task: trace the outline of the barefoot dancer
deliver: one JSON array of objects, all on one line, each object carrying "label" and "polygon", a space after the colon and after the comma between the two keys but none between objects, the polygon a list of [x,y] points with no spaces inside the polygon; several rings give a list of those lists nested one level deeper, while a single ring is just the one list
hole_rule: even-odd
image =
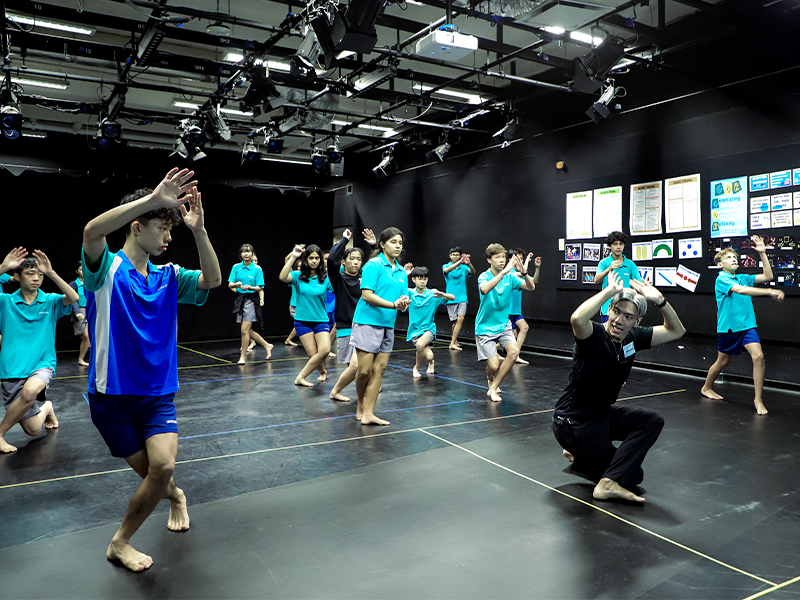
[{"label": "barefoot dancer", "polygon": [[[326,302],[327,292],[333,289],[322,258],[322,250],[317,246],[312,244],[305,248],[296,246],[286,262],[279,276],[280,281],[293,285],[297,302],[294,325],[309,359],[294,381],[295,385],[307,387],[314,386],[306,378],[315,370],[319,371],[318,382],[327,381],[327,372],[323,364],[330,351],[330,318],[326,311]],[[298,257],[300,261],[300,271],[292,271],[292,266]]]},{"label": "barefoot dancer", "polygon": [[[633,289],[625,288],[622,279],[611,270],[606,288],[581,304],[572,315],[571,323],[575,339],[572,368],[568,384],[556,405],[553,420],[553,432],[566,457],[574,463],[576,469],[597,483],[592,495],[599,500],[618,499],[639,502],[646,500],[631,491],[643,481],[642,463],[648,451],[656,441],[664,425],[662,417],[651,411],[615,405],[622,385],[628,378],[636,352],[680,338],[686,331],[673,308],[655,287],[633,280],[629,283]],[[640,327],[639,323],[646,312],[648,300],[654,303],[663,316],[663,324],[655,327]],[[608,301],[608,319],[603,325],[589,319]],[[613,444],[613,440],[622,442],[617,449]]]},{"label": "barefoot dancer", "polygon": [[[358,362],[357,355],[350,343],[353,316],[358,302],[361,297],[361,268],[366,253],[359,247],[345,248],[352,236],[352,232],[348,229],[344,231],[342,240],[333,247],[328,258],[328,275],[336,295],[335,318],[337,329],[337,358],[339,363],[347,365],[329,394],[331,399],[343,402],[349,402],[350,398],[342,393],[345,387],[354,381],[356,375]],[[374,233],[366,228],[362,233],[366,242],[372,246],[377,244]],[[343,264],[344,270],[340,270]]]},{"label": "barefoot dancer", "polygon": [[[173,400],[178,388],[177,351],[177,303],[202,305],[208,297],[208,290],[219,286],[222,281],[219,264],[205,229],[201,197],[192,178],[194,172],[175,169],[170,171],[154,190],[141,189],[123,198],[121,205],[98,216],[85,226],[83,244],[83,264],[92,350],[90,360],[88,391],[92,420],[114,456],[123,458],[143,480],[131,498],[125,517],[107,549],[106,556],[133,571],[141,571],[153,565],[153,559],[130,546],[130,540],[162,498],[170,499],[169,530],[186,531],[189,527],[186,497],[173,480],[178,441],[176,412]],[[155,266],[148,260],[167,251],[172,226],[180,223],[181,217],[194,236],[201,270],[187,270],[173,264]],[[122,250],[114,254],[109,252],[105,237],[120,228],[126,229],[126,239]]]},{"label": "barefoot dancer", "polygon": [[450,262],[443,265],[442,269],[446,284],[446,292],[454,295],[454,300],[447,304],[448,313],[452,328],[452,335],[448,349],[459,351],[463,350],[458,342],[458,336],[462,328],[466,313],[468,300],[466,280],[477,272],[471,262],[469,254],[463,254],[460,246],[455,246],[450,249]]},{"label": "barefoot dancer", "polygon": [[[22,247],[11,251],[0,266],[0,275],[14,270],[14,280],[19,283],[20,289],[12,294],[0,293],[0,331],[3,341],[0,351],[0,381],[6,413],[0,424],[0,453],[13,453],[18,449],[4,440],[4,436],[18,422],[26,434],[34,436],[40,433],[43,423],[47,429],[59,428],[50,400],[45,402],[46,391],[56,369],[55,332],[57,319],[71,313],[72,305],[77,299],[77,293],[56,274],[45,254],[37,249],[33,252],[35,258],[27,258],[28,252]],[[47,294],[39,289],[43,276],[49,277],[64,294]],[[36,404],[37,399],[45,401],[39,408]]]},{"label": "barefoot dancer", "polygon": [[[290,284],[291,292],[289,311],[290,317],[293,324],[296,310],[296,292],[294,286]],[[294,326],[290,333],[285,340],[284,344],[289,346],[296,347],[298,344],[292,340],[298,335]],[[298,259],[294,260],[292,256],[292,251],[284,258],[284,264],[292,257],[294,261],[292,268],[293,271],[299,271],[300,267],[300,260]],[[305,249],[305,244],[300,244],[299,247]]]},{"label": "barefoot dancer", "polygon": [[[522,296],[522,292],[520,288],[512,292],[510,311],[509,318],[516,340],[516,344],[521,351],[528,332],[530,327],[522,314],[521,302]],[[529,264],[534,255],[530,252],[525,258],[524,251],[520,248],[516,248],[508,251],[507,256],[507,260],[511,260],[513,255],[519,256],[521,260],[524,258],[523,268],[525,272],[529,272]],[[535,271],[532,278],[534,284],[538,284],[541,264],[541,257],[534,258]],[[517,364],[528,365],[528,361],[519,356],[515,359]]]},{"label": "barefoot dancer", "polygon": [[784,298],[784,292],[780,290],[752,287],[756,284],[770,281],[773,276],[764,241],[760,236],[754,235],[752,239],[755,250],[759,253],[763,268],[762,275],[735,274],[738,267],[738,256],[732,248],[727,248],[716,254],[715,261],[722,269],[717,278],[715,288],[718,311],[718,358],[709,370],[705,383],[701,390],[702,396],[720,400],[724,398],[712,389],[715,380],[729,362],[731,355],[739,355],[743,347],[752,357],[755,394],[754,404],[758,415],[766,415],[768,412],[763,402],[763,389],[765,374],[765,366],[763,350],[756,329],[756,321],[751,296],[768,296],[781,303]]},{"label": "barefoot dancer", "polygon": [[[258,291],[259,301],[259,305],[263,313],[264,301],[264,292],[263,287]],[[251,334],[250,338],[250,342],[248,346],[247,351],[249,354],[254,349],[257,343]],[[275,346],[267,341],[267,350],[268,354],[267,359],[271,358],[271,352],[274,347]],[[257,256],[255,252],[253,252],[252,257],[252,262],[258,266],[258,260]]]},{"label": "barefoot dancer", "polygon": [[393,347],[395,322],[398,310],[404,311],[408,306],[408,272],[414,265],[401,266],[398,261],[403,249],[403,233],[393,226],[383,230],[379,236],[378,247],[374,252],[375,256],[369,260],[362,270],[361,290],[362,294],[355,311],[350,343],[356,349],[358,365],[356,380],[358,403],[356,417],[365,425],[389,425],[389,421],[376,417],[374,411],[384,374]]},{"label": "barefoot dancer", "polygon": [[406,341],[413,341],[416,347],[416,360],[412,373],[413,378],[421,378],[420,370],[423,358],[429,363],[426,373],[431,375],[435,373],[433,350],[429,346],[435,340],[436,334],[435,315],[437,307],[455,299],[454,294],[448,294],[435,289],[427,289],[428,275],[428,269],[424,267],[414,267],[410,276],[415,287],[409,290],[410,301],[409,308],[409,321]]},{"label": "barefoot dancer", "polygon": [[243,365],[245,361],[251,339],[256,343],[264,347],[267,353],[266,359],[271,358],[272,345],[267,343],[260,335],[252,330],[253,323],[258,322],[263,328],[262,307],[262,299],[260,295],[263,290],[264,282],[262,269],[253,260],[254,252],[251,244],[243,244],[240,248],[240,255],[243,261],[233,266],[228,281],[228,287],[235,292],[236,296],[233,311],[236,322],[241,324],[241,344],[238,364]]},{"label": "barefoot dancer", "polygon": [[83,282],[83,274],[81,262],[79,260],[76,270],[78,278],[69,284],[72,289],[78,294],[78,300],[72,304],[72,312],[73,330],[75,335],[81,337],[78,361],[79,365],[85,367],[90,366],[85,360],[86,354],[91,346],[86,319],[86,301],[85,290]]}]

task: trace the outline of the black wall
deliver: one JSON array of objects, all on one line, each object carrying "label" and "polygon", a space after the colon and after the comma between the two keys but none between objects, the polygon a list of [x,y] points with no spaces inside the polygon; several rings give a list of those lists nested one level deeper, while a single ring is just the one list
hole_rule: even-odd
[{"label": "black wall", "polygon": [[[558,252],[558,239],[565,236],[565,195],[569,192],[619,185],[623,187],[623,229],[628,231],[629,185],[700,172],[704,213],[703,232],[672,237],[708,236],[709,181],[800,167],[800,110],[796,77],[784,73],[618,114],[599,125],[584,123],[546,134],[523,135],[523,140],[506,148],[478,151],[458,158],[458,145],[450,153],[456,157],[439,164],[402,172],[392,178],[355,183],[353,195],[338,193],[336,214],[355,213],[358,224],[377,230],[392,224],[405,231],[407,260],[433,269],[430,286],[443,286],[440,266],[446,262],[449,246],[458,244],[471,254],[479,273],[488,267],[483,254],[488,244],[497,241],[508,247],[518,246],[543,257],[542,277],[536,292],[523,294],[523,312],[528,318],[566,323],[572,311],[597,287],[564,289],[559,275],[564,252]],[[690,333],[714,334],[716,330],[716,305],[712,292],[690,293],[680,288],[664,289]],[[798,305],[797,289],[782,305],[766,299],[754,300],[761,337],[768,340],[796,342],[795,327],[787,327]],[[707,257],[684,264],[701,273],[702,291],[718,272],[707,269]],[[478,309],[477,283],[469,286],[470,315]],[[772,235],[800,235],[800,227],[757,232]],[[556,161],[565,161],[567,170],[556,170]],[[657,322],[657,315],[648,315],[646,323]]]}]

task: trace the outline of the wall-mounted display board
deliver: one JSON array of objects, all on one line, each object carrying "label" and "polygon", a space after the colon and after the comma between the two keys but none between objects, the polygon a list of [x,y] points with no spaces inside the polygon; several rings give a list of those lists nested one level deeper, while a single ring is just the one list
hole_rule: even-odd
[{"label": "wall-mounted display board", "polygon": [[593,218],[592,201],[593,193],[590,189],[589,191],[575,192],[567,194],[566,201],[566,224],[567,228],[566,239],[570,240],[579,239],[589,239],[593,237]]},{"label": "wall-mounted display board", "polygon": [[593,237],[601,237],[606,236],[613,231],[622,231],[622,186],[617,186],[608,188],[598,189],[594,190],[593,199]]},{"label": "wall-mounted display board", "polygon": [[666,233],[678,233],[688,231],[701,230],[700,179],[700,174],[688,176],[666,179],[664,185],[666,192],[666,221]]},{"label": "wall-mounted display board", "polygon": [[662,181],[630,185],[630,232],[631,236],[657,235],[662,233],[662,214],[663,210],[662,197]]}]

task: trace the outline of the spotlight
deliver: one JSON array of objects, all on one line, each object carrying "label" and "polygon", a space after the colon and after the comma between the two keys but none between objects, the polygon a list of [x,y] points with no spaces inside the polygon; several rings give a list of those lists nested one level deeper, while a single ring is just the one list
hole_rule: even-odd
[{"label": "spotlight", "polygon": [[2,121],[2,128],[4,136],[9,139],[18,139],[21,135],[21,131],[23,118],[19,106],[18,100],[11,87],[10,77],[6,74],[5,85],[0,93],[0,113]]},{"label": "spotlight", "polygon": [[203,144],[207,141],[205,135],[199,126],[198,121],[191,119],[187,119],[182,121],[179,127],[181,133],[173,146],[173,154],[177,154],[192,161],[200,160],[206,156],[202,148]]},{"label": "spotlight", "polygon": [[389,147],[384,152],[380,163],[371,170],[379,177],[384,177],[397,171],[397,164],[393,158],[393,147]]},{"label": "spotlight", "polygon": [[269,71],[267,65],[257,65],[254,70],[250,73],[250,82],[241,103],[244,106],[252,109],[254,117],[259,115],[261,111],[267,112],[276,108],[286,103],[286,99],[282,97],[274,84],[269,78]]},{"label": "spotlight", "polygon": [[517,114],[512,114],[503,128],[493,134],[492,138],[502,136],[504,141],[504,145],[508,142],[512,141],[516,132],[521,126]]},{"label": "spotlight", "polygon": [[231,132],[225,121],[222,117],[219,106],[215,107],[209,107],[204,113],[205,117],[203,131],[206,137],[212,146],[220,142],[230,140],[231,136]]},{"label": "spotlight", "polygon": [[429,158],[433,158],[434,156],[443,162],[444,156],[448,153],[452,146],[453,145],[446,141],[441,144],[428,153]]},{"label": "spotlight", "polygon": [[270,137],[272,138],[267,138],[266,144],[267,154],[281,154],[283,149],[284,141],[282,138],[274,138]]},{"label": "spotlight", "polygon": [[605,84],[605,88],[598,101],[592,104],[590,108],[586,110],[585,114],[591,118],[598,125],[601,121],[609,116],[611,111],[610,104],[616,96],[622,97],[626,94],[624,88],[616,88],[613,80],[609,79]]},{"label": "spotlight", "polygon": [[574,89],[588,93],[593,93],[601,89],[603,82],[613,67],[620,61],[624,54],[624,42],[621,38],[608,34],[599,45],[583,56],[575,58],[567,71],[567,76],[569,80],[569,86]]},{"label": "spotlight", "polygon": [[258,148],[258,146],[250,136],[245,143],[242,150],[242,155],[241,162],[256,162],[260,161],[261,157],[261,153]]},{"label": "spotlight", "polygon": [[304,81],[312,81],[316,79],[316,73],[315,66],[322,52],[320,44],[313,28],[309,27],[302,42],[295,55],[291,58],[290,65],[290,74],[293,78]]},{"label": "spotlight", "polygon": [[311,158],[311,162],[312,166],[316,172],[320,174],[324,172],[328,163],[328,158],[325,152],[320,148],[314,147],[312,151]]},{"label": "spotlight", "polygon": [[386,0],[350,0],[346,12],[337,11],[334,17],[330,33],[337,52],[348,51],[364,54],[372,53],[377,41],[377,36],[375,24],[383,12],[387,2]]},{"label": "spotlight", "polygon": [[329,163],[336,164],[341,163],[343,156],[339,148],[339,139],[336,135],[335,141],[327,147],[326,153],[328,158]]},{"label": "spotlight", "polygon": [[100,126],[100,130],[103,137],[114,140],[120,137],[121,132],[121,128],[119,124],[114,120],[108,118],[101,120]]}]

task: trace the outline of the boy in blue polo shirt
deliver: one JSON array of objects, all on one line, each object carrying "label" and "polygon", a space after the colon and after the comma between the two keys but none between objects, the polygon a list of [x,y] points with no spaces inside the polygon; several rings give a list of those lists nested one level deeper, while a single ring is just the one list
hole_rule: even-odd
[{"label": "boy in blue polo shirt", "polygon": [[[178,389],[177,356],[177,303],[203,305],[209,290],[222,284],[219,262],[204,227],[204,214],[193,171],[171,169],[155,190],[141,189],[123,198],[121,205],[102,214],[88,223],[83,232],[83,267],[92,348],[90,362],[88,393],[92,420],[114,456],[122,457],[143,480],[131,500],[126,514],[105,555],[134,572],[152,567],[153,559],[130,546],[130,539],[163,497],[171,501],[168,529],[181,532],[189,528],[186,498],[172,478],[177,452],[177,421],[173,398]],[[149,259],[163,254],[171,241],[170,229],[182,219],[193,234],[199,255],[201,271],[191,271],[174,264],[155,266]],[[125,228],[126,240],[122,250],[115,254],[109,253],[105,237],[119,228]]]},{"label": "boy in blue polo shirt", "polygon": [[[535,284],[525,269],[519,256],[515,255],[507,262],[506,249],[498,242],[487,247],[485,255],[490,268],[479,276],[480,305],[476,320],[475,330],[478,359],[487,361],[486,369],[489,386],[487,394],[493,402],[501,402],[499,386],[503,379],[510,370],[519,355],[519,348],[512,332],[509,318],[512,291],[520,288],[530,291],[535,290]],[[506,356],[501,365],[497,354],[497,343],[506,350]],[[512,273],[513,268],[518,272]]]},{"label": "boy in blue polo shirt", "polygon": [[408,307],[409,317],[407,340],[415,343],[416,349],[416,361],[412,372],[413,378],[421,378],[420,369],[423,358],[429,363],[426,373],[435,374],[433,352],[429,346],[435,339],[436,333],[435,316],[436,310],[439,306],[455,299],[455,295],[427,288],[428,276],[428,269],[424,267],[413,267],[410,277],[416,288],[409,289],[410,303]]},{"label": "boy in blue polo shirt", "polygon": [[463,254],[461,247],[455,246],[450,249],[450,263],[441,266],[446,283],[446,292],[453,295],[454,299],[446,304],[452,327],[452,334],[449,349],[458,351],[462,350],[457,340],[463,325],[468,302],[466,280],[477,272],[471,263],[469,254]]},{"label": "boy in blue polo shirt", "polygon": [[78,261],[76,271],[78,278],[69,284],[72,289],[78,294],[78,300],[72,304],[72,314],[73,330],[75,335],[81,337],[78,360],[78,364],[83,367],[88,367],[90,364],[85,361],[85,357],[90,347],[90,341],[86,318],[86,301],[85,288],[83,282],[82,262]]},{"label": "boy in blue polo shirt", "polygon": [[755,235],[751,238],[763,264],[763,273],[758,275],[736,274],[738,266],[738,256],[732,248],[725,248],[716,254],[714,262],[722,268],[716,280],[715,291],[718,310],[718,358],[709,370],[706,380],[701,390],[702,396],[720,400],[724,398],[712,389],[714,381],[729,362],[731,355],[739,355],[742,348],[748,351],[753,361],[753,375],[755,391],[754,403],[758,414],[763,415],[768,413],[762,399],[765,374],[765,363],[762,348],[756,330],[756,322],[751,296],[769,296],[782,303],[785,293],[774,289],[753,287],[754,284],[771,281],[773,274],[766,252],[765,243],[760,236]]},{"label": "boy in blue polo shirt", "polygon": [[[45,398],[47,388],[55,373],[56,362],[55,341],[56,320],[70,314],[72,303],[77,300],[77,294],[55,272],[45,254],[38,250],[34,250],[34,258],[27,258],[28,252],[22,247],[11,250],[0,266],[0,273],[12,271],[21,288],[12,294],[0,294],[0,333],[4,337],[0,351],[0,382],[6,413],[0,424],[0,453],[13,453],[18,449],[4,440],[4,436],[18,422],[27,435],[34,436],[40,433],[43,423],[48,430],[59,427],[50,401],[45,401],[40,408],[36,406],[36,400]],[[44,275],[54,281],[63,294],[44,293],[39,289]]]},{"label": "boy in blue polo shirt", "polygon": [[233,266],[228,280],[228,286],[236,295],[233,311],[236,322],[241,324],[240,328],[241,340],[240,357],[238,363],[244,366],[246,355],[250,350],[250,344],[259,344],[267,351],[266,360],[270,359],[273,345],[268,343],[257,333],[252,330],[253,323],[258,322],[263,329],[263,322],[262,313],[264,280],[262,268],[256,264],[254,251],[251,244],[243,244],[240,248],[240,256],[242,261]]},{"label": "boy in blue polo shirt", "polygon": [[[623,254],[624,249],[627,242],[627,235],[620,231],[614,231],[607,236],[606,243],[610,250],[610,255],[599,262],[597,271],[594,280],[595,284],[602,283],[602,289],[606,288],[608,284],[607,274],[613,270],[621,281],[624,287],[631,288],[630,280],[642,281],[637,265]],[[605,323],[608,319],[609,300],[604,303],[601,308],[601,322]]]}]

